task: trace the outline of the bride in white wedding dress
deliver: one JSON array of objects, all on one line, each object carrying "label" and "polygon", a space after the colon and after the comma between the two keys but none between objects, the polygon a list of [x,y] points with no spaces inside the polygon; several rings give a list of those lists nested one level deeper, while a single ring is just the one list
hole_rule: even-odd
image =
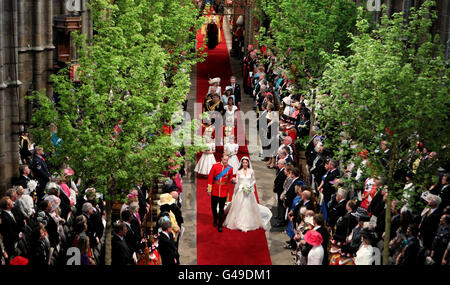
[{"label": "bride in white wedding dress", "polygon": [[223,225],[229,229],[236,230],[240,230],[244,232],[255,230],[261,228],[268,230],[270,226],[270,220],[272,216],[270,209],[257,203],[255,195],[255,175],[248,157],[242,157],[240,161],[240,166],[236,175],[237,183],[229,210]]}]

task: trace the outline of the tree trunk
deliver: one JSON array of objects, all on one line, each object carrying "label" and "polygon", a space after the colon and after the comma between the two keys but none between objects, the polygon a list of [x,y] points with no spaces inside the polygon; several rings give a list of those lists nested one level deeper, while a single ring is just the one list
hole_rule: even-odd
[{"label": "tree trunk", "polygon": [[[391,203],[391,199],[390,194],[388,194],[386,200],[386,204],[385,225],[385,234],[384,238],[383,257],[383,265],[388,265],[389,263],[389,247],[390,235],[391,215],[391,206],[390,208]],[[388,183],[388,187],[388,191],[392,189],[393,185],[389,185],[391,183]]]},{"label": "tree trunk", "polygon": [[105,241],[105,265],[111,265],[112,263],[112,243],[111,245],[112,237],[112,213],[113,199],[115,191],[115,181],[113,177],[111,177],[108,181],[108,190],[110,191],[109,195],[105,195],[106,199],[106,218]]},{"label": "tree trunk", "polygon": [[110,200],[106,202],[106,223],[105,250],[105,265],[111,265],[112,263],[112,247],[111,243],[112,233],[112,200]]},{"label": "tree trunk", "polygon": [[391,233],[390,234],[391,222],[391,204],[392,196],[394,192],[394,187],[395,183],[394,178],[394,163],[397,158],[397,153],[396,144],[394,144],[392,151],[392,156],[388,164],[389,170],[387,179],[388,193],[386,200],[385,225],[384,237],[383,258],[383,265],[389,265],[389,245]]}]

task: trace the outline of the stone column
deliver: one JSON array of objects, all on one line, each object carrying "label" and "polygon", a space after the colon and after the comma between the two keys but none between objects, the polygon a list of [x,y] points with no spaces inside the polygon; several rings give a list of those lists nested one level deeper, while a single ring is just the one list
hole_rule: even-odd
[{"label": "stone column", "polygon": [[43,54],[44,48],[43,44],[45,40],[45,35],[43,32],[44,25],[43,18],[43,0],[35,0],[34,5],[35,12],[34,15],[34,20],[33,25],[34,23],[33,43],[34,47],[33,48],[34,55],[33,76],[33,80],[34,90],[39,91],[46,86],[43,83],[42,73],[44,69]]},{"label": "stone column", "polygon": [[245,15],[245,37],[244,41],[245,49],[247,49],[248,45],[253,44],[253,39],[252,41],[253,35],[253,13],[252,8],[253,10],[253,4],[254,0],[246,0]]},{"label": "stone column", "polygon": [[5,156],[6,151],[5,148],[5,137],[4,122],[5,124],[4,115],[4,99],[6,94],[6,90],[5,90],[7,86],[5,82],[6,80],[6,72],[4,62],[3,60],[5,52],[4,43],[6,38],[4,30],[5,26],[4,19],[4,15],[5,13],[3,9],[4,7],[3,2],[0,6],[0,196],[3,196],[6,190],[6,176],[5,169],[6,165]]},{"label": "stone column", "polygon": [[[20,63],[18,73],[19,80],[26,82],[26,75],[25,77],[26,71],[23,67],[24,57],[26,57],[26,53],[30,50],[29,44],[27,44],[26,38],[26,34],[25,23],[27,15],[25,13],[25,5],[24,0],[17,0],[17,12],[18,22],[17,20],[18,26],[18,62]],[[19,91],[19,107],[20,121],[27,121],[25,95],[27,86],[25,84],[20,86]]]},{"label": "stone column", "polygon": [[53,0],[45,0],[46,2],[45,6],[46,6],[45,32],[46,38],[45,42],[46,66],[47,66],[46,71],[44,75],[46,84],[46,92],[48,97],[51,97],[53,93],[53,85],[50,81],[50,75],[53,69],[54,55],[55,47],[53,43]]}]

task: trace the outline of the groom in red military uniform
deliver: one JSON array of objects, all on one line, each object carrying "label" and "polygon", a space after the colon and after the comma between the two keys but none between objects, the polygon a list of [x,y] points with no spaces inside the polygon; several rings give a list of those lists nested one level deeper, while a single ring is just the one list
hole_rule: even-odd
[{"label": "groom in red military uniform", "polygon": [[[214,226],[218,225],[218,231],[222,233],[222,225],[224,218],[224,208],[225,204],[228,194],[228,187],[229,183],[236,184],[235,178],[233,178],[233,168],[228,164],[229,154],[223,153],[221,162],[213,165],[209,174],[208,179],[208,187],[207,191],[211,198],[211,206],[213,215],[214,223],[213,221]],[[217,213],[217,205],[219,205],[219,213]]]}]

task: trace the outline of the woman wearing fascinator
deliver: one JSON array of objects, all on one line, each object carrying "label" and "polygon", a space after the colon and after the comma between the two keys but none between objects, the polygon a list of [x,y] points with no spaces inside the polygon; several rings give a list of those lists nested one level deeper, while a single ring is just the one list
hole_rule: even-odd
[{"label": "woman wearing fascinator", "polygon": [[229,211],[223,225],[232,230],[240,230],[244,232],[255,230],[260,228],[264,228],[267,230],[270,225],[270,221],[272,214],[268,208],[257,203],[255,195],[255,185],[256,183],[255,176],[249,157],[241,157],[239,169],[236,175],[237,182]]}]

